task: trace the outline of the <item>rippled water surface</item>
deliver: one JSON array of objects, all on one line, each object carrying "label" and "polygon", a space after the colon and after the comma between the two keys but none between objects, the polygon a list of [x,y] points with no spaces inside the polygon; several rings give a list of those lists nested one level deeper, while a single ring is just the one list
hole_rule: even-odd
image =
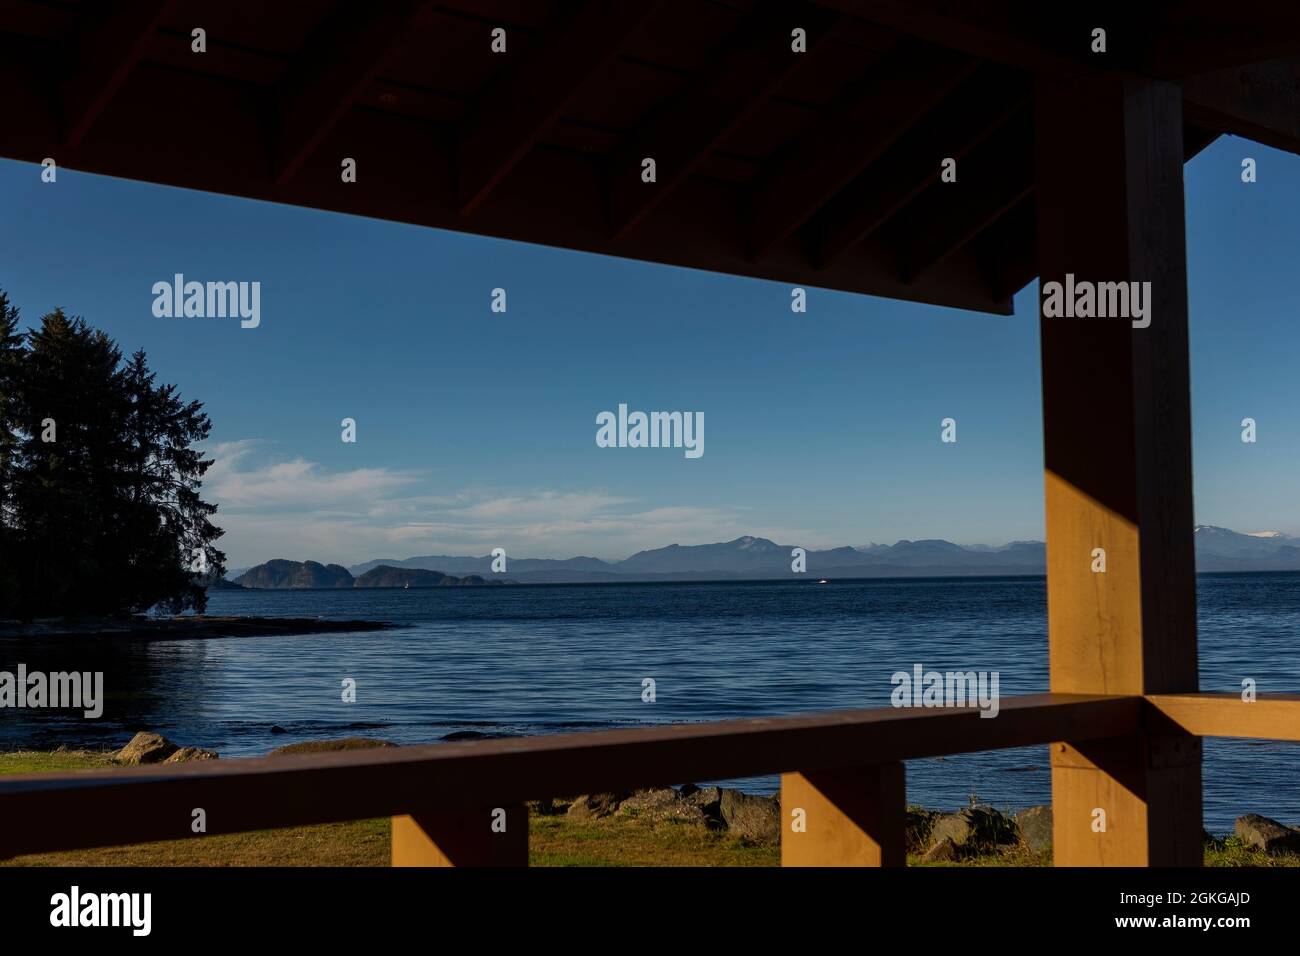
[{"label": "rippled water surface", "polygon": [[[147,729],[230,756],[260,754],[292,739],[363,734],[408,743],[479,734],[528,734],[888,705],[893,672],[921,664],[928,670],[999,671],[1003,697],[1047,690],[1046,592],[1042,579],[950,579],[837,582],[831,584],[747,583],[328,591],[212,592],[209,613],[385,620],[405,626],[382,632],[129,643],[80,640],[53,644],[0,640],[0,669],[103,670],[108,700],[100,721],[73,719],[68,712],[0,710],[0,749],[68,745],[118,746],[136,730]],[[1300,573],[1202,576],[1198,578],[1202,690],[1239,690],[1242,677],[1254,677],[1261,690],[1300,692]],[[1300,825],[1300,745],[1249,741],[1206,741],[1206,825],[1215,832],[1230,830],[1234,817],[1250,810]],[[909,801],[943,808],[964,804],[970,796],[1014,809],[1051,800],[1046,746],[908,763]],[[357,681],[357,703],[340,700],[344,677]],[[642,680],[656,680],[656,702],[642,703]],[[775,789],[774,777],[744,782],[755,790]]]}]

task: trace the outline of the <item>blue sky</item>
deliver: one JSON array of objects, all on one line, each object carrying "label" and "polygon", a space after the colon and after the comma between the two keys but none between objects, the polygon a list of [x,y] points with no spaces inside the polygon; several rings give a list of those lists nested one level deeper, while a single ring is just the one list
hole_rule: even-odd
[{"label": "blue sky", "polygon": [[[0,160],[0,282],[30,324],[57,305],[108,331],[127,352],[143,346],[161,377],[205,404],[214,421],[207,496],[218,503],[231,567],[282,557],[347,562],[430,553],[483,554],[499,545],[516,557],[588,555],[618,559],[642,548],[723,540],[748,533],[813,547],[934,537],[995,544],[1044,534],[1036,281],[1020,294],[1009,319],[812,289],[806,315],[791,314],[787,286],[61,171],[56,184],[41,184],[39,167]],[[1300,472],[1300,295],[1295,284],[1300,244],[1300,158],[1226,136],[1187,166],[1196,520],[1246,531],[1300,532],[1296,477]],[[692,461],[673,449],[601,449],[595,445],[596,415],[622,402],[634,409],[704,412],[706,454]],[[155,318],[151,287],[178,272],[192,279],[261,281],[261,326],[242,330],[237,320]],[[1259,422],[1259,442],[1242,444],[1239,422],[1248,415]],[[958,443],[940,443],[940,420],[957,419]],[[1258,161],[1258,183],[1240,183],[1244,156]],[[507,289],[508,312],[489,311],[494,287]],[[344,417],[357,420],[357,443],[339,440]]]}]

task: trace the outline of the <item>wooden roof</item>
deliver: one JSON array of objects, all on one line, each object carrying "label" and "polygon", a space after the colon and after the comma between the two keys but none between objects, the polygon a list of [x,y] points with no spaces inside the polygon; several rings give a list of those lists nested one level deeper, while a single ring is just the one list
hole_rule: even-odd
[{"label": "wooden roof", "polygon": [[[809,0],[347,0],[125,0],[0,0],[0,156],[124,177],[697,268],[993,312],[1010,312],[1010,297],[1035,276],[1033,85],[1104,68],[1134,70],[1183,83],[1187,157],[1227,131],[1300,152],[1300,59],[1300,3],[1095,3],[1070,20],[1047,22],[1039,0]],[[958,159],[957,183],[938,182],[944,157]],[[1094,27],[1107,30],[1107,54],[1090,51]],[[340,181],[345,156],[357,160],[357,183]],[[790,50],[794,28],[807,30],[808,52]],[[643,158],[656,159],[657,182],[641,181]],[[207,52],[192,52],[191,30],[206,30]],[[491,30],[506,30],[506,53],[491,51]]]}]

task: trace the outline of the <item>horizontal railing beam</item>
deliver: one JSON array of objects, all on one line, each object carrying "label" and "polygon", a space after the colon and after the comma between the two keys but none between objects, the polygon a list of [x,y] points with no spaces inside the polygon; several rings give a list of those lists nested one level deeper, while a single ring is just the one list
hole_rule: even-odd
[{"label": "horizontal railing beam", "polygon": [[1046,694],[1003,699],[996,717],[983,718],[977,708],[881,708],[808,715],[330,753],[216,761],[83,772],[0,777],[0,856],[191,837],[193,810],[203,809],[209,835],[407,814],[432,807],[504,806],[546,797],[696,781],[859,767],[896,761],[1048,743],[1113,737],[1136,732],[1142,716],[1140,697]]},{"label": "horizontal railing beam", "polygon": [[1151,695],[1145,698],[1154,710],[1187,732],[1196,736],[1270,739],[1300,742],[1300,694],[1259,694],[1252,700],[1243,700],[1240,693],[1190,693]]}]

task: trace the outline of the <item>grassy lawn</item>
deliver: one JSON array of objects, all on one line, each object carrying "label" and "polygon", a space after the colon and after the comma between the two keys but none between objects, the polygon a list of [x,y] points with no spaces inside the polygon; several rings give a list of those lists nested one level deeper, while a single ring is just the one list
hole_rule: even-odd
[{"label": "grassy lawn", "polygon": [[[118,847],[26,856],[0,862],[0,866],[389,866],[390,857],[390,820],[371,820],[188,839]],[[750,846],[733,837],[688,824],[650,821],[628,816],[578,822],[559,816],[530,816],[530,864],[537,866],[773,866],[779,863],[779,848]],[[0,775],[90,769],[109,765],[107,755],[80,751],[26,752],[0,754]]]},{"label": "grassy lawn", "polygon": [[[390,865],[390,820],[379,819],[78,851],[26,856],[0,862],[0,866],[272,866],[359,867]],[[726,833],[683,822],[657,821],[626,815],[581,821],[534,814],[530,816],[530,865],[538,866],[778,866],[780,855],[778,847],[750,845]],[[109,765],[107,755],[78,751],[0,753],[0,775],[90,769]],[[1270,857],[1229,838],[1222,848],[1206,848],[1206,866],[1300,866],[1300,857],[1292,855]],[[1051,865],[1050,853],[1036,855],[1020,847],[959,862],[939,865],[973,867]],[[909,856],[909,865],[919,865],[919,857]]]},{"label": "grassy lawn", "polygon": [[[0,861],[2,866],[389,866],[390,842],[390,820],[381,819],[179,840],[126,846],[26,856]],[[1,753],[0,775],[91,769],[109,766],[108,754],[80,751]]]},{"label": "grassy lawn", "polygon": [[107,848],[25,856],[0,862],[0,866],[51,866],[92,867],[119,866],[193,866],[197,867],[272,866],[359,867],[389,865],[390,841],[390,820],[382,819],[226,835]]},{"label": "grassy lawn", "polygon": [[748,845],[734,837],[693,824],[667,821],[651,822],[632,817],[618,816],[582,822],[570,822],[563,816],[530,818],[530,866],[690,866],[695,867],[778,866],[780,857],[779,847]]}]

